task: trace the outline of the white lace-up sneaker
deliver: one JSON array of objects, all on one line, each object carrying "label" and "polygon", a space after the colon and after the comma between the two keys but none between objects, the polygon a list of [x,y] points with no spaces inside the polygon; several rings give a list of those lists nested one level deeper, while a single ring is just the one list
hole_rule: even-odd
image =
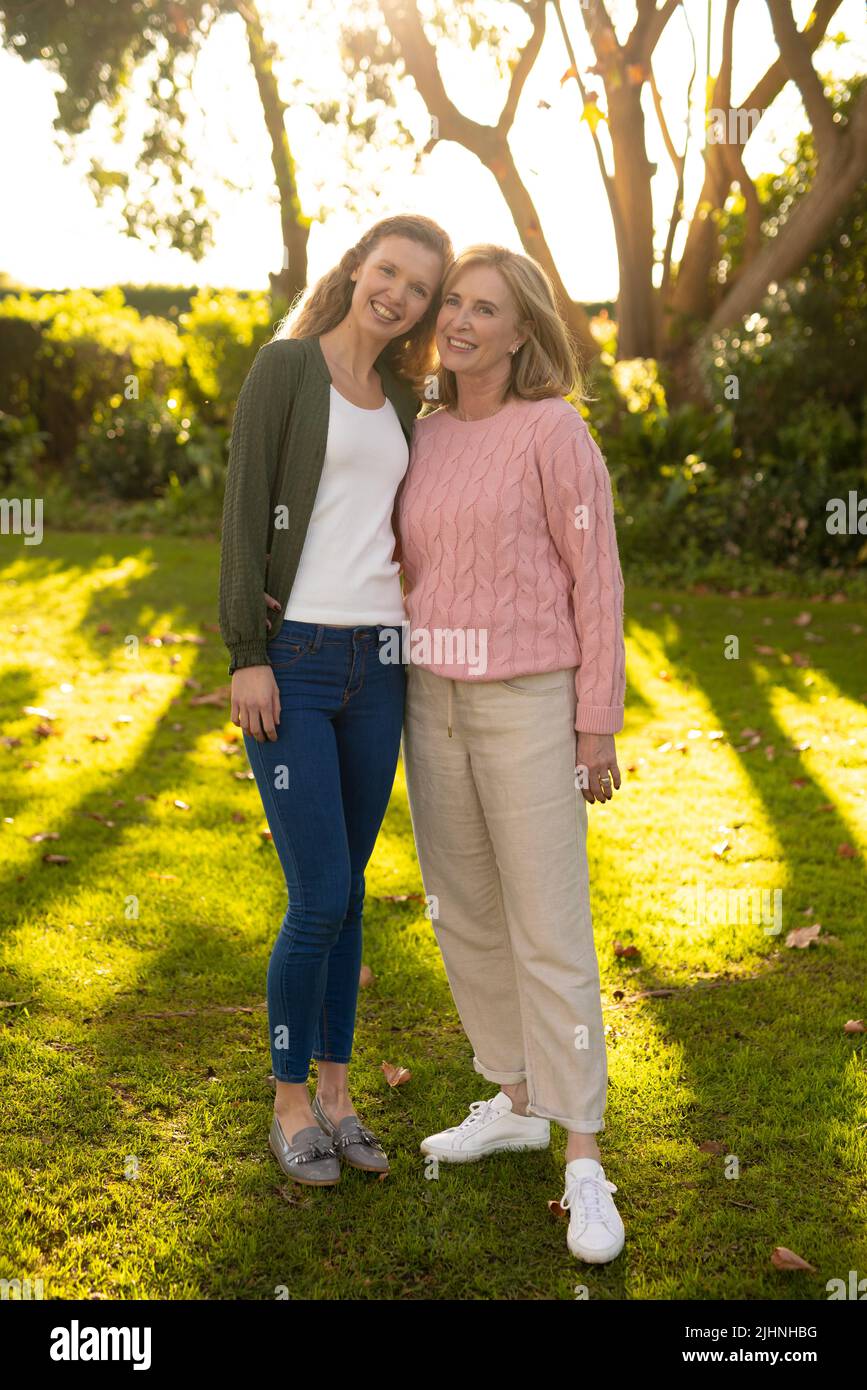
[{"label": "white lace-up sneaker", "polygon": [[570,1211],[567,1245],[572,1254],[590,1263],[605,1263],[615,1258],[622,1250],[625,1238],[624,1226],[610,1194],[617,1191],[616,1186],[605,1178],[603,1167],[597,1160],[590,1158],[575,1159],[566,1165],[565,1193],[559,1202],[562,1208]]},{"label": "white lace-up sneaker", "polygon": [[446,1162],[462,1163],[475,1161],[495,1152],[546,1149],[550,1141],[550,1122],[545,1118],[513,1114],[511,1100],[502,1091],[491,1099],[471,1103],[469,1116],[459,1125],[429,1136],[422,1141],[420,1149],[423,1154],[434,1156]]}]

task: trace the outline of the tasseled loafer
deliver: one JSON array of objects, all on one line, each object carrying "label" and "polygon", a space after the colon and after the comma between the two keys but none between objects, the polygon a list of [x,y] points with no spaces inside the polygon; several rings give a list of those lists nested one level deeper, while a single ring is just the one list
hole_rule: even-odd
[{"label": "tasseled loafer", "polygon": [[348,1165],[364,1170],[384,1174],[390,1172],[388,1159],[375,1135],[354,1116],[347,1116],[336,1125],[326,1116],[317,1094],[312,1101],[312,1110],[326,1134],[331,1136],[335,1151]]},{"label": "tasseled loafer", "polygon": [[291,1143],[287,1140],[276,1114],[273,1118],[269,1138],[269,1147],[285,1173],[297,1182],[308,1185],[332,1185],[338,1182],[340,1177],[340,1164],[333,1142],[319,1125],[306,1127],[295,1133]]}]

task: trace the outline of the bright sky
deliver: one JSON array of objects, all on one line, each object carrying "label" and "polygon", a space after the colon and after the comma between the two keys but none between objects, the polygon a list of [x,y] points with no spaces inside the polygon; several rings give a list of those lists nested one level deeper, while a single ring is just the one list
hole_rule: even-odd
[{"label": "bright sky", "polygon": [[[199,265],[183,253],[152,249],[120,234],[116,217],[96,207],[81,174],[92,154],[112,168],[119,149],[110,142],[108,116],[97,121],[71,164],[63,161],[51,130],[60,78],[0,51],[0,121],[7,136],[0,148],[0,184],[10,196],[0,227],[0,269],[16,280],[39,287],[161,283],[265,288],[268,271],[279,269],[281,240],[267,137],[240,16],[220,20],[200,56],[194,78],[195,103],[188,137],[197,176],[214,211],[215,247]],[[434,217],[448,230],[457,248],[480,239],[522,248],[494,177],[461,147],[441,141],[412,174],[413,151],[364,149],[358,170],[348,171],[339,127],[323,126],[306,102],[332,97],[341,90],[341,71],[334,41],[336,19],[352,0],[262,0],[270,35],[287,58],[279,70],[284,98],[292,105],[286,124],[298,165],[303,210],[323,219],[312,228],[309,249],[311,279],[326,271],[369,223],[397,211],[415,211]],[[608,207],[575,81],[559,82],[569,65],[554,11],[550,6],[546,39],[521,101],[511,140],[514,157],[540,213],[542,225],[569,292],[583,301],[616,296],[617,264]],[[440,43],[440,62],[449,95],[460,109],[480,122],[495,122],[506,90],[492,63],[466,47]],[[682,150],[685,127],[685,91],[693,55],[684,16],[672,19],[654,55],[654,69],[673,139]],[[734,100],[743,99],[777,53],[764,0],[741,0],[736,22]],[[807,124],[796,89],[790,83],[761,121],[745,152],[749,174],[780,168],[797,132]],[[850,37],[842,48],[825,41],[813,61],[819,71],[845,77],[866,68],[862,0],[843,0],[828,31]],[[685,199],[690,209],[701,185],[701,153],[708,0],[685,0],[698,60]],[[649,157],[660,166],[653,183],[659,245],[663,244],[676,181],[645,86]],[[410,81],[400,82],[398,112],[422,148],[429,135],[428,116]],[[519,9],[500,0],[479,0],[475,12],[496,17],[502,29],[523,40],[528,26]],[[575,0],[563,5],[582,74],[594,62]],[[724,0],[711,0],[712,72],[718,68]],[[622,39],[635,13],[631,0],[609,0]],[[148,121],[142,82],[135,85],[131,135]],[[810,0],[796,0],[795,15],[800,27],[810,10]]]}]

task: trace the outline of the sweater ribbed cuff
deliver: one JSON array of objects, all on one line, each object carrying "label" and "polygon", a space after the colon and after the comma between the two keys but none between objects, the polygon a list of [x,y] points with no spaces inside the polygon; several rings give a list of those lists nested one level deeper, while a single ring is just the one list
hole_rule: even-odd
[{"label": "sweater ribbed cuff", "polygon": [[576,714],[575,731],[602,734],[615,734],[621,731],[624,723],[624,706],[614,707],[599,707],[586,705],[579,702]]},{"label": "sweater ribbed cuff", "polygon": [[270,665],[267,653],[266,643],[262,638],[249,641],[235,643],[229,646],[230,662],[228,670],[230,675],[237,669],[253,666]]}]

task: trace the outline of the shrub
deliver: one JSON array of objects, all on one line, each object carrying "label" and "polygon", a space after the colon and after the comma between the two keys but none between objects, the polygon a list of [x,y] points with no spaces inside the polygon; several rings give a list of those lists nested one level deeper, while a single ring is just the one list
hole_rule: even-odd
[{"label": "shrub", "polygon": [[187,364],[191,379],[203,403],[210,405],[213,418],[224,422],[230,419],[243,383],[257,350],[272,337],[275,310],[269,296],[263,293],[244,295],[229,291],[200,290],[194,297],[189,311],[180,316]]}]

